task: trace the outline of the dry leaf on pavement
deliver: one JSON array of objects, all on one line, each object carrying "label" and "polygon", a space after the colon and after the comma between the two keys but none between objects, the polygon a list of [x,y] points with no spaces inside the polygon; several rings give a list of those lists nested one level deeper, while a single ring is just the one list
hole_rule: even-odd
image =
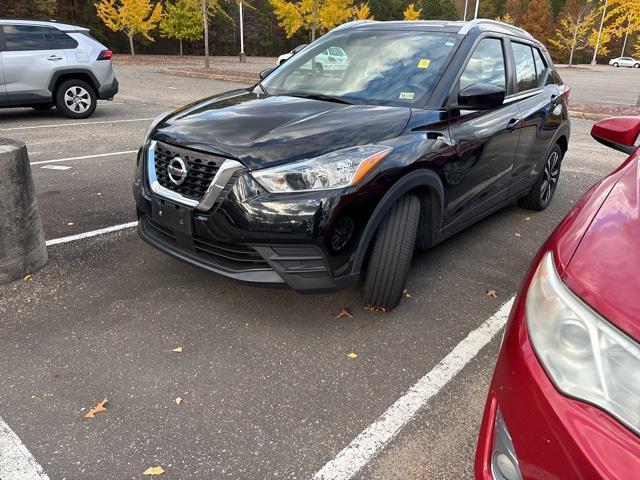
[{"label": "dry leaf on pavement", "polygon": [[403,294],[406,298],[412,298],[412,295],[406,290],[408,289],[404,289]]},{"label": "dry leaf on pavement", "polygon": [[180,397],[178,397],[175,399],[175,403],[178,405],[179,405],[182,403],[183,399]]},{"label": "dry leaf on pavement", "polygon": [[26,283],[27,282],[31,279],[32,275],[33,274],[28,274],[23,277],[23,281]]},{"label": "dry leaf on pavement", "polygon": [[150,467],[146,469],[143,473],[143,475],[147,475],[152,476],[161,475],[165,472],[163,468],[160,466],[153,466],[155,467]]},{"label": "dry leaf on pavement", "polygon": [[351,352],[346,356],[349,356],[347,357],[351,359],[355,359],[359,356],[354,352]]},{"label": "dry leaf on pavement", "polygon": [[341,309],[341,310],[335,318],[338,319],[345,317],[352,318],[353,318],[353,316],[348,309]]},{"label": "dry leaf on pavement", "polygon": [[104,412],[107,410],[106,405],[108,401],[105,398],[104,400],[96,405],[96,406],[91,408],[84,416],[84,418],[94,418],[97,413]]},{"label": "dry leaf on pavement", "polygon": [[495,290],[487,290],[485,293],[486,296],[494,298],[497,298],[497,291]]},{"label": "dry leaf on pavement", "polygon": [[177,347],[173,349],[172,350],[172,351],[177,353],[181,353],[183,352],[183,348],[180,346]]},{"label": "dry leaf on pavement", "polygon": [[69,226],[73,226],[74,224],[74,222],[68,222],[67,225]]},{"label": "dry leaf on pavement", "polygon": [[521,237],[521,234],[517,232],[515,232],[514,235],[516,237]]},{"label": "dry leaf on pavement", "polygon": [[371,311],[379,313],[385,313],[387,312],[386,308],[372,305],[368,304],[367,304],[364,306],[365,310]]}]

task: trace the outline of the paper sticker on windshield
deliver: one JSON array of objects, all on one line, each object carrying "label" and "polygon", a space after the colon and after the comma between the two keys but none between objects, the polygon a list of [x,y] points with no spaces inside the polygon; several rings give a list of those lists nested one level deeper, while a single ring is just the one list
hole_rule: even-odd
[{"label": "paper sticker on windshield", "polygon": [[422,58],[424,59],[420,59],[418,64],[418,68],[425,69],[429,67],[430,63],[430,59],[426,59]]},{"label": "paper sticker on windshield", "polygon": [[404,100],[410,100],[414,99],[414,92],[401,92],[399,96],[399,99]]}]

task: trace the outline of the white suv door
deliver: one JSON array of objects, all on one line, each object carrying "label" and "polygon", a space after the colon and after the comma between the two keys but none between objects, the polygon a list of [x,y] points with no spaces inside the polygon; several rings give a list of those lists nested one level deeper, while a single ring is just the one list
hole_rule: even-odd
[{"label": "white suv door", "polygon": [[23,104],[27,101],[52,101],[49,86],[50,79],[55,71],[67,69],[68,60],[65,51],[59,48],[50,33],[50,28],[36,25],[6,25],[2,25],[5,46],[1,54],[4,73],[4,83],[9,104]]}]

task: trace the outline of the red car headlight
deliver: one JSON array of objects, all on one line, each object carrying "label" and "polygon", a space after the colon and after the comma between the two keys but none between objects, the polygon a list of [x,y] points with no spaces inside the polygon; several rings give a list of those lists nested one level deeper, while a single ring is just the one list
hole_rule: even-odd
[{"label": "red car headlight", "polygon": [[538,266],[528,290],[526,300],[526,319],[529,335],[534,349],[544,369],[558,389],[565,394],[598,406],[612,415],[640,435],[640,345],[615,327],[587,305],[564,284],[557,274],[551,252],[547,252]]}]

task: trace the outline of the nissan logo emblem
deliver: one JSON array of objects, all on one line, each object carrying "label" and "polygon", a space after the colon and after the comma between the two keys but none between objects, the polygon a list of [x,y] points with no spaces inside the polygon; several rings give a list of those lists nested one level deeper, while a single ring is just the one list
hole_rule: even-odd
[{"label": "nissan logo emblem", "polygon": [[179,157],[174,157],[169,163],[167,170],[169,178],[175,185],[181,185],[185,180],[187,176],[188,172],[187,167],[184,161]]}]

